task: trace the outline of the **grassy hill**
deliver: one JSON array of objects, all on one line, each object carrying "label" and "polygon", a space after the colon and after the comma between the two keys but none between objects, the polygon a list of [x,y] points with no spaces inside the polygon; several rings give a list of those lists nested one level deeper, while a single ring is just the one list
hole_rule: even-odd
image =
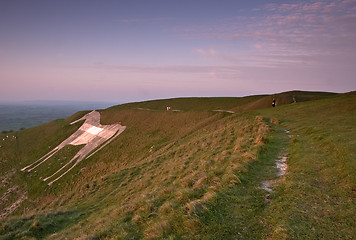
[{"label": "grassy hill", "polygon": [[[89,159],[83,161],[68,174],[50,187],[39,178],[49,175],[74,156],[81,146],[67,146],[30,174],[19,170],[44,155],[77,130],[82,123],[68,124],[82,116],[87,112],[79,112],[67,119],[53,121],[43,125],[0,136],[0,239],[193,239],[352,239],[356,234],[355,216],[356,174],[356,94],[342,94],[293,91],[270,96],[264,95],[239,98],[181,98],[124,104],[101,110],[101,124],[111,124],[119,122],[127,128],[119,137]],[[275,161],[282,156],[287,156],[287,175],[279,176]],[[270,193],[261,187],[266,181],[273,182]],[[277,102],[277,108],[270,108],[273,96]],[[165,111],[167,105],[176,111]]]}]

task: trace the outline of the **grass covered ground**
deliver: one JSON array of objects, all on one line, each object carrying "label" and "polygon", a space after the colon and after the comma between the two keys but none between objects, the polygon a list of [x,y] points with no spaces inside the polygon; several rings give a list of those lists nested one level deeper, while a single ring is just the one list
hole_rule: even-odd
[{"label": "grass covered ground", "polygon": [[[26,175],[18,170],[42,156],[77,129],[81,124],[68,124],[86,113],[81,112],[65,120],[57,120],[41,126],[16,132],[1,144],[0,155],[2,176],[0,187],[0,205],[4,210],[22,198],[21,204],[7,217],[0,219],[0,239],[26,238],[67,239],[79,238],[84,239],[306,239],[351,239],[355,234],[355,171],[356,141],[355,134],[356,98],[353,94],[337,96],[329,93],[290,92],[273,96],[281,103],[277,108],[260,109],[270,105],[271,96],[253,96],[245,98],[214,98],[172,99],[120,105],[101,111],[103,125],[118,122],[128,127],[118,138],[91,158],[82,162],[67,175],[50,188],[39,179],[47,175],[75,154],[78,147],[71,146],[64,148],[35,172]],[[276,176],[275,160],[283,153],[288,153],[288,174],[281,178]],[[261,188],[262,181],[277,180],[271,194]],[[182,111],[177,112],[165,111],[166,105]],[[212,111],[217,109],[235,111],[235,114]],[[304,102],[290,104],[293,98]]]},{"label": "grass covered ground", "polygon": [[353,239],[356,234],[356,218],[355,214],[356,206],[356,130],[355,126],[356,118],[356,95],[351,95],[281,107],[273,111],[267,110],[259,111],[259,114],[280,119],[281,125],[291,131],[292,139],[288,149],[290,156],[288,161],[289,167],[285,182],[280,185],[271,203],[269,214],[269,220],[280,226],[275,231],[273,236],[295,239]]}]

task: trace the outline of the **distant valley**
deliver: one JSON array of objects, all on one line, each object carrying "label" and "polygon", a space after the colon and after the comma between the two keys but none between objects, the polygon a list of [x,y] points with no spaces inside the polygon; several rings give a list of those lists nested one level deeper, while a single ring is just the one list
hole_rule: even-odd
[{"label": "distant valley", "polygon": [[117,105],[117,103],[95,102],[86,102],[64,101],[30,101],[28,102],[16,102],[0,103],[0,132],[5,132],[16,131],[25,128],[36,126],[50,121],[56,119],[61,119],[66,118],[75,113],[81,110],[88,110],[101,109],[109,107],[113,105]]}]

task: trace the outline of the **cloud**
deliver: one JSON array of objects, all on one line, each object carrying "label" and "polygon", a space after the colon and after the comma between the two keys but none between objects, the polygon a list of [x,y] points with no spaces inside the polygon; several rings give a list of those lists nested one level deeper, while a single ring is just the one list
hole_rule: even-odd
[{"label": "cloud", "polygon": [[[312,1],[300,1],[292,3],[278,4],[267,4],[260,8],[254,11],[255,15],[251,16],[238,16],[235,18],[225,19],[214,25],[191,27],[182,32],[183,37],[192,39],[221,40],[228,42],[232,42],[237,46],[242,45],[238,51],[227,50],[223,53],[221,50],[213,52],[202,49],[195,49],[196,53],[205,57],[223,58],[227,60],[245,65],[257,65],[267,67],[275,67],[282,66],[286,64],[298,64],[309,65],[322,64],[331,61],[323,59],[331,58],[336,55],[341,55],[350,56],[356,53],[356,0],[343,0],[325,1],[316,0]],[[251,43],[246,46],[246,42]]]},{"label": "cloud", "polygon": [[214,49],[210,49],[206,50],[202,49],[195,49],[194,52],[204,57],[213,57],[217,56],[218,52]]},{"label": "cloud", "polygon": [[[262,9],[268,10],[271,11],[291,11],[296,9],[300,6],[297,4],[283,4],[269,3],[271,4],[266,4]],[[260,9],[257,10],[261,10],[261,7]]]},{"label": "cloud", "polygon": [[126,19],[120,19],[119,21],[122,23],[130,24],[135,23],[142,23],[155,22],[159,22],[168,20],[171,18],[128,18]]},{"label": "cloud", "polygon": [[217,77],[217,73],[215,72],[210,72],[209,74],[211,78],[216,78]]},{"label": "cloud", "polygon": [[255,43],[257,44],[254,44],[254,48],[257,49],[262,49],[263,47],[263,45],[259,43]]},{"label": "cloud", "polygon": [[305,1],[300,1],[297,3],[292,3],[278,4],[274,3],[270,4],[267,4],[263,7],[257,10],[266,10],[272,12],[276,12],[285,13],[289,12],[308,13],[322,13],[339,11],[340,12],[346,10],[347,10],[348,7],[356,2],[355,0],[341,0],[327,1],[313,0],[315,1],[311,1],[307,2]]},{"label": "cloud", "polygon": [[100,70],[108,71],[112,71],[131,74],[174,74],[178,73],[185,74],[209,74],[213,72],[216,74],[220,73],[225,74],[229,73],[230,74],[237,74],[241,72],[235,66],[223,65],[126,65],[108,64],[99,62],[93,64],[82,66],[70,66],[73,68],[86,68]]}]

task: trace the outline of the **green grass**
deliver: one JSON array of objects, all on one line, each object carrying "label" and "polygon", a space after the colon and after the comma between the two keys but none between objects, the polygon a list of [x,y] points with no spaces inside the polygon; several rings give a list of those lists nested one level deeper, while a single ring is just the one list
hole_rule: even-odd
[{"label": "green grass", "polygon": [[282,126],[290,130],[293,136],[289,148],[289,172],[285,182],[280,186],[280,190],[271,205],[270,212],[270,220],[281,225],[279,229],[284,229],[289,239],[351,239],[356,235],[355,216],[356,204],[354,200],[356,195],[355,167],[356,163],[356,130],[355,126],[356,118],[356,96],[344,96],[336,98],[281,107],[272,111],[265,110],[258,113],[281,119]]},{"label": "green grass", "polygon": [[[185,234],[182,229],[192,229],[189,207],[197,201],[204,202],[210,196],[214,197],[221,187],[238,183],[239,179],[230,169],[242,170],[241,166],[237,165],[241,160],[241,165],[251,160],[259,148],[251,149],[250,137],[255,137],[254,120],[243,117],[222,118],[213,124],[209,124],[193,133],[179,140],[172,146],[147,158],[143,161],[137,161],[133,167],[127,167],[116,174],[112,174],[107,180],[104,188],[110,191],[100,202],[101,206],[111,205],[109,209],[113,208],[118,217],[110,215],[109,219],[117,218],[114,224],[109,224],[106,234],[112,237],[116,235],[128,236],[125,226],[130,225],[138,235],[143,235],[148,238],[161,237],[168,235],[180,236]],[[236,131],[241,131],[240,128],[230,128],[237,123],[244,124],[245,130],[238,135]],[[243,157],[237,152],[233,153],[235,147],[239,147],[238,151],[251,153],[251,155]],[[236,141],[238,136],[246,136],[245,140]],[[109,183],[120,187],[112,192],[113,186],[108,186]],[[212,129],[216,129],[214,137],[210,135]],[[119,202],[121,207],[117,208],[113,201]],[[194,226],[194,230],[199,231],[200,226]],[[218,143],[225,147],[218,147]],[[107,191],[101,188],[101,192]],[[100,213],[98,219],[102,218]]]},{"label": "green grass", "polygon": [[[103,125],[120,122],[128,128],[115,140],[89,159],[83,161],[68,174],[50,187],[41,181],[40,177],[49,175],[67,160],[73,156],[80,146],[67,146],[31,174],[19,172],[21,168],[41,157],[79,128],[80,124],[68,125],[72,121],[79,118],[84,112],[79,113],[65,120],[58,120],[36,127],[13,133],[0,150],[0,170],[6,183],[0,183],[0,197],[12,186],[19,187],[0,206],[8,206],[23,194],[28,197],[10,217],[1,220],[0,239],[27,238],[71,239],[82,237],[86,239],[307,239],[351,239],[355,234],[355,208],[356,128],[356,98],[353,94],[339,95],[328,93],[289,92],[274,95],[283,106],[269,108],[271,96],[254,96],[243,98],[184,98],[134,103],[117,106],[101,111]],[[274,191],[271,195],[259,188],[264,180],[276,179],[275,159],[283,152],[288,152],[288,174],[274,187]],[[232,110],[237,114],[212,112],[217,109]],[[185,111],[177,112],[165,111],[166,106]],[[284,130],[288,128],[293,136],[290,140]],[[293,96],[298,100],[296,104],[289,104]]]},{"label": "green grass", "polygon": [[86,218],[90,214],[86,211],[82,211],[76,210],[78,211],[54,212],[48,212],[44,214],[36,214],[38,215],[23,218],[19,218],[11,219],[5,223],[3,223],[0,229],[0,240],[21,239],[27,239],[32,237],[36,239],[41,239],[50,236],[55,237],[57,232],[58,232],[73,225]]},{"label": "green grass", "polygon": [[275,227],[270,223],[265,221],[271,199],[268,193],[260,188],[263,181],[277,178],[276,175],[275,161],[288,144],[288,140],[283,130],[274,125],[273,131],[268,138],[268,144],[264,146],[259,155],[257,161],[251,163],[246,166],[246,172],[238,174],[241,184],[228,188],[218,194],[215,200],[208,204],[208,209],[202,214],[198,216],[204,225],[202,233],[197,239],[265,239],[268,235],[269,231]]}]

